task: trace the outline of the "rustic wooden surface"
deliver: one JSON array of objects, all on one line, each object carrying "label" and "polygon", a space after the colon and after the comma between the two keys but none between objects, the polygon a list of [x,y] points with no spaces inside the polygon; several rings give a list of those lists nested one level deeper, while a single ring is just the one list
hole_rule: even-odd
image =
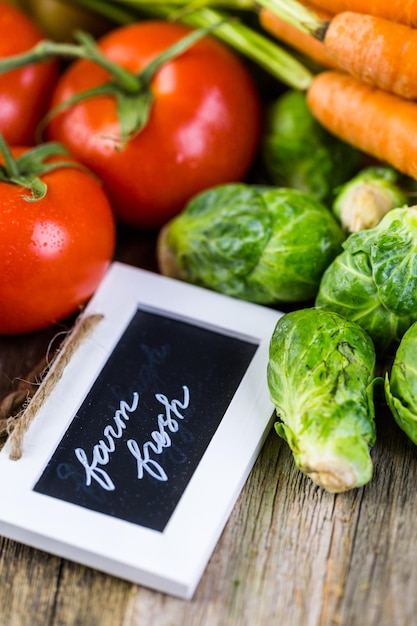
[{"label": "rustic wooden surface", "polygon": [[[5,539],[0,539],[0,626],[263,626],[267,624],[287,626],[411,626],[417,622],[417,450],[397,427],[382,405],[377,406],[378,441],[373,451],[375,470],[373,481],[363,488],[345,494],[331,495],[318,488],[296,470],[286,444],[271,432],[224,531],[193,599],[186,601],[167,596]],[[0,338],[0,400],[10,393],[54,343],[57,333],[66,329],[64,324],[44,331],[20,337]],[[139,242],[124,233],[117,253],[120,260],[155,270],[152,238]]]}]

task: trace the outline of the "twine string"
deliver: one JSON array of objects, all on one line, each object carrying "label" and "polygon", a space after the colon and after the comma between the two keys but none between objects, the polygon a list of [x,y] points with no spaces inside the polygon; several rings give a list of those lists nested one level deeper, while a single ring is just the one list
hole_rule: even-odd
[{"label": "twine string", "polygon": [[[78,319],[71,334],[64,340],[49,363],[46,357],[30,372],[26,380],[21,382],[17,390],[7,395],[0,404],[0,436],[7,436],[9,447],[9,456],[13,461],[22,458],[25,434],[43,404],[47,399],[61,378],[66,367],[79,346],[89,335],[103,317],[101,314],[92,314]],[[10,416],[19,407],[21,407],[17,414]]]}]

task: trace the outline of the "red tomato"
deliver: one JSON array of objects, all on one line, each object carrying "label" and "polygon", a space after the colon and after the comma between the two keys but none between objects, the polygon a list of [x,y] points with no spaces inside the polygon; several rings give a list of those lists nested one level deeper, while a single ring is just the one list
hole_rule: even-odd
[{"label": "red tomato", "polygon": [[[63,167],[42,176],[42,180],[48,185],[47,195],[41,200],[28,202],[22,198],[28,191],[17,185],[0,182],[0,334],[15,334],[41,329],[73,313],[90,298],[103,276],[113,255],[115,243],[115,226],[111,206],[100,184],[94,177],[79,169]],[[16,148],[11,151],[16,156],[26,150]]]},{"label": "red tomato", "polygon": [[[22,69],[10,71],[0,75],[0,131],[9,145],[32,145],[34,141],[34,135],[36,127],[46,111],[57,75],[57,66],[55,62],[49,62],[29,65]],[[4,58],[22,53],[30,49],[44,37],[29,17],[19,9],[5,2],[0,2],[0,58]]]},{"label": "red tomato", "polygon": [[[102,179],[118,220],[134,226],[159,227],[181,210],[188,199],[201,190],[220,183],[237,181],[245,177],[256,153],[260,126],[260,104],[257,91],[246,68],[236,54],[212,37],[205,37],[180,56],[166,63],[156,74],[151,82],[154,101],[149,120],[145,128],[122,149],[117,139],[120,135],[114,98],[107,96],[91,98],[72,106],[51,121],[48,138],[59,141]],[[162,21],[147,21],[116,29],[102,38],[99,43],[103,53],[113,61],[135,73],[139,72],[149,61],[190,32],[186,26]],[[80,92],[107,81],[108,77],[104,70],[87,60],[75,61],[60,79],[52,101],[55,105]]]}]

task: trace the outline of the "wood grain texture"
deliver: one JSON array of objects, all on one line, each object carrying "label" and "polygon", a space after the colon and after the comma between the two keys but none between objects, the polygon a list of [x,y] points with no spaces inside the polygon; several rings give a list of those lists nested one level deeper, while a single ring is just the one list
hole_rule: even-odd
[{"label": "wood grain texture", "polygon": [[[283,626],[410,626],[417,623],[417,595],[415,591],[417,575],[417,449],[398,428],[383,404],[377,404],[377,443],[372,453],[375,469],[373,481],[361,489],[338,495],[327,494],[296,470],[289,448],[275,433],[271,432],[226,526],[193,599],[186,601],[167,596],[0,537],[0,626],[209,626],[261,626],[272,624]],[[0,400],[45,356],[51,341],[58,341],[57,333],[67,329],[65,324],[23,337],[0,338]],[[155,269],[155,259],[148,257],[153,245],[139,247],[126,235],[121,260]],[[239,445],[238,431],[233,445]]]},{"label": "wood grain texture", "polygon": [[373,454],[376,465],[374,480],[364,488],[343,494],[329,494],[316,487],[296,470],[286,444],[271,433],[223,534],[193,600],[187,603],[139,588],[132,598],[124,626],[162,626],[202,624],[244,626],[278,623],[283,626],[333,626],[339,624],[369,626],[405,626],[416,623],[417,599],[413,591],[417,574],[417,543],[415,517],[417,510],[415,484],[417,461],[416,450],[389,420],[379,425],[380,437]]}]

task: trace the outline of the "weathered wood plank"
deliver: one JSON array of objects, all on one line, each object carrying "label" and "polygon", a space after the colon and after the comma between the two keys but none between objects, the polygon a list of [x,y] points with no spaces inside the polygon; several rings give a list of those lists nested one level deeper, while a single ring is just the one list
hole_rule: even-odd
[{"label": "weathered wood plank", "polygon": [[[320,489],[296,470],[288,446],[272,432],[240,497],[193,599],[184,601],[143,588],[5,539],[0,539],[0,626],[193,626],[200,624],[215,626],[251,626],[276,623],[283,626],[410,626],[417,622],[417,596],[415,590],[417,574],[417,449],[398,428],[385,408],[378,404],[378,440],[373,452],[375,472],[372,482],[363,488],[345,494],[331,495]],[[60,342],[56,334],[68,328],[64,324],[29,336],[0,338],[0,402],[46,353],[51,342]],[[150,259],[153,241],[137,247],[129,233],[125,233],[119,259],[155,270],[154,259]],[[238,432],[234,445],[240,445]]]},{"label": "weathered wood plank", "polygon": [[412,625],[417,605],[414,583],[417,573],[417,527],[414,522],[417,511],[417,498],[414,488],[417,464],[416,450],[391,421],[379,424],[379,440],[374,452],[376,466],[374,480],[363,489],[336,496],[323,492],[296,470],[287,447],[273,432],[269,437],[221,538],[193,600],[183,601],[139,587],[7,541],[3,542],[0,563],[0,605],[7,624],[26,624],[23,615],[30,615],[30,624],[106,624],[122,623],[126,626],[166,626],[205,623],[215,626],[261,624],[275,620],[284,625],[326,626],[356,624],[364,626]]},{"label": "weathered wood plank", "polygon": [[132,584],[68,561],[63,561],[55,603],[55,609],[54,618],[50,625],[81,626],[117,626],[122,623],[130,597],[134,588]]},{"label": "weathered wood plank", "polygon": [[124,626],[156,625],[163,626],[208,623],[212,626],[278,623],[284,626],[335,626],[339,624],[369,626],[404,626],[416,623],[417,597],[414,590],[417,573],[417,526],[414,521],[417,514],[417,492],[414,488],[417,465],[417,453],[388,417],[388,423],[379,423],[380,437],[373,454],[376,465],[374,479],[367,487],[344,494],[334,495],[323,492],[295,470],[288,448],[272,432],[237,504],[193,600],[189,603],[139,588],[132,600]]},{"label": "weathered wood plank", "polygon": [[6,626],[44,626],[61,624],[67,626],[85,625],[92,626],[114,626],[121,623],[132,591],[131,584],[93,570],[30,548],[9,540],[0,539],[0,624]]},{"label": "weathered wood plank", "polygon": [[5,626],[32,626],[32,624],[51,624],[53,619],[55,596],[59,580],[60,564],[60,559],[5,539],[0,539],[0,623]]}]

